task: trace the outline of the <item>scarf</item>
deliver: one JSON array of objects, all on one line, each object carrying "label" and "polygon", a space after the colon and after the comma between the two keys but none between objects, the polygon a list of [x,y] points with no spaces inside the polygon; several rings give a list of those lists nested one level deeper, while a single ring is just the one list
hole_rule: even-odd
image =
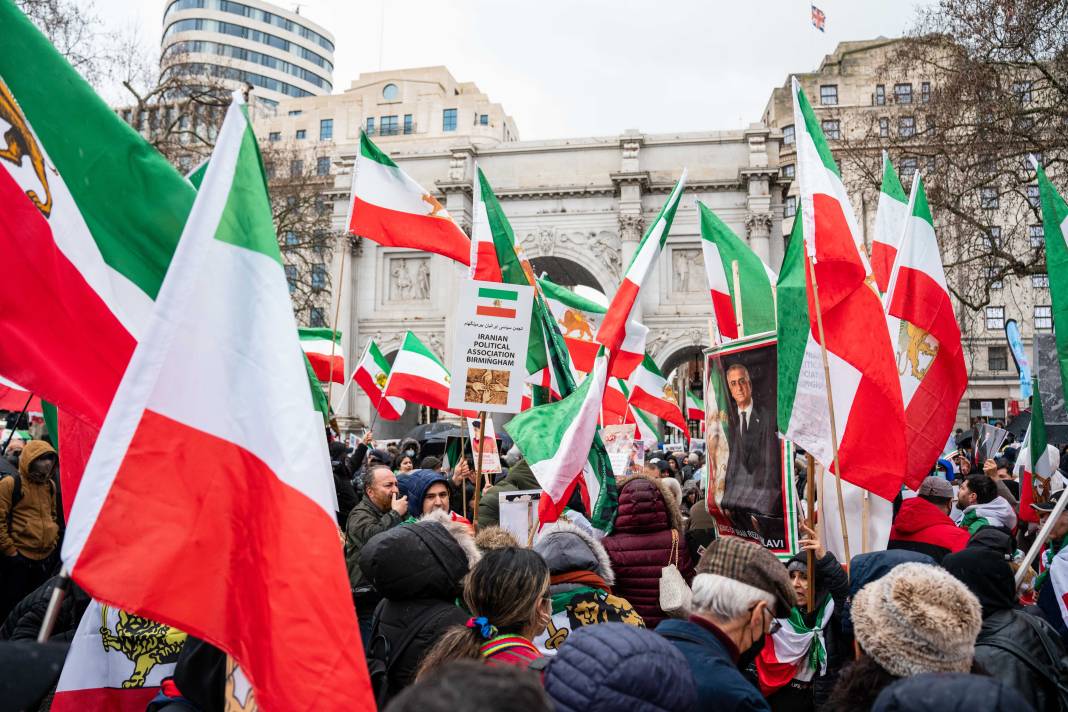
[{"label": "scarf", "polygon": [[1040,560],[1040,572],[1034,582],[1034,588],[1036,591],[1041,589],[1042,585],[1046,582],[1050,575],[1050,569],[1054,559],[1068,543],[1068,533],[1058,541],[1050,541],[1050,543],[1042,553]]},{"label": "scarf", "polygon": [[602,577],[595,573],[590,571],[575,571],[552,575],[550,581],[550,585],[563,584],[585,584],[590,587],[600,589],[608,593],[612,593],[611,589],[606,583]]},{"label": "scarf", "polygon": [[780,620],[781,628],[770,636],[770,644],[765,645],[756,660],[757,674],[762,693],[767,696],[796,679],[803,682],[811,681],[816,674],[825,675],[827,667],[827,656],[824,631],[834,610],[833,598],[827,595],[817,610],[814,623],[811,627],[806,625],[802,611],[796,607],[792,608],[788,617]]}]

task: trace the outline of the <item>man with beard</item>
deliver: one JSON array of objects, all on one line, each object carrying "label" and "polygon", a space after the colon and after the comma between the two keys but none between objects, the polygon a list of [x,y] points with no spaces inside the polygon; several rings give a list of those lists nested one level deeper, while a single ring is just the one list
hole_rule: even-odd
[{"label": "man with beard", "polygon": [[32,440],[25,444],[19,459],[19,471],[17,476],[4,476],[0,481],[0,582],[0,620],[5,619],[12,608],[26,595],[43,583],[52,573],[58,560],[59,530],[56,487],[51,477],[57,463],[57,454],[49,444],[40,440]]}]

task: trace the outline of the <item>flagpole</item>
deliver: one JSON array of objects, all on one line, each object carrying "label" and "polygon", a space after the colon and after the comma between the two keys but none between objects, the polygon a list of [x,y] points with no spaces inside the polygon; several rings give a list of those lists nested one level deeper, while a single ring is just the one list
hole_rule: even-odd
[{"label": "flagpole", "polygon": [[1068,502],[1068,496],[1061,496],[1045,522],[1023,560],[1017,569],[1015,577],[1015,589],[1019,589],[1032,564],[1040,552],[1042,547],[1050,536],[1053,527],[1063,513]]},{"label": "flagpole", "polygon": [[38,633],[37,643],[47,643],[55,627],[63,600],[69,590],[71,581],[67,568],[63,567],[52,590],[49,602]]},{"label": "flagpole", "polygon": [[475,519],[474,528],[477,530],[478,511],[482,488],[482,472],[483,462],[485,425],[486,411],[480,411],[479,416],[479,433],[478,452],[476,462],[476,480],[475,484],[476,492],[476,496],[474,502],[474,515]]},{"label": "flagpole", "polygon": [[339,409],[340,405],[344,402],[346,396],[349,391],[354,380],[356,370],[354,370],[350,376],[336,406],[334,406],[335,413]]},{"label": "flagpole", "polygon": [[[467,431],[467,422],[466,417],[461,410],[461,427],[459,460],[452,466],[455,470],[459,465],[459,463],[465,460],[464,449],[464,437]],[[465,479],[461,478],[460,486],[462,502],[462,510],[464,518],[467,519],[467,505],[466,486]]]},{"label": "flagpole", "polygon": [[733,306],[735,311],[736,326],[739,339],[744,335],[743,326],[742,299],[740,284],[739,264],[737,260],[732,260],[732,275],[734,294],[734,302]]},{"label": "flagpole", "polygon": [[[23,407],[15,421],[7,439],[0,450],[0,456],[5,454],[13,437],[18,429],[18,426],[27,412],[34,394],[31,391]],[[52,435],[58,442],[58,433]]]},{"label": "flagpole", "polygon": [[334,358],[336,349],[337,337],[337,326],[339,318],[341,297],[345,270],[346,257],[345,250],[342,248],[341,261],[339,272],[337,294],[335,302],[335,310],[331,332],[331,358],[330,377],[328,382],[327,403],[331,402],[332,389],[334,366]]},{"label": "flagpole", "polygon": [[811,278],[819,339],[824,369],[827,400],[829,414],[834,470],[838,508],[843,540],[843,552],[847,562],[851,559],[848,534],[848,530],[843,498],[834,407],[828,358],[816,277],[812,256],[806,256],[806,261],[808,265]]},{"label": "flagpole", "polygon": [[[815,459],[810,453],[806,453],[806,481],[807,525],[811,531],[815,532],[814,506],[815,502]],[[809,614],[816,609],[815,596],[815,552],[810,549],[807,553],[807,579],[808,583],[807,598],[807,607]]]}]

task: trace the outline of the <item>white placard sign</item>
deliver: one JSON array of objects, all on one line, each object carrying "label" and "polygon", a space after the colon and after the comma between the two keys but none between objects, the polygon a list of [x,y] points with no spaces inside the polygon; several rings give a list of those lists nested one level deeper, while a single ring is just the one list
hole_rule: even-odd
[{"label": "white placard sign", "polygon": [[479,411],[515,413],[520,411],[526,368],[526,362],[533,297],[533,287],[463,279],[460,285],[456,315],[451,368],[452,379],[449,397],[449,408]]},{"label": "white placard sign", "polygon": [[485,420],[485,427],[483,440],[479,440],[479,427],[480,421],[476,419],[468,420],[469,434],[472,450],[473,460],[477,468],[481,449],[484,442],[485,448],[481,454],[482,474],[498,474],[502,472],[501,462],[492,419],[487,416]]},{"label": "white placard sign", "polygon": [[499,493],[499,520],[501,528],[511,532],[522,546],[527,547],[531,546],[539,528],[539,521],[538,510],[541,490],[520,490]]},{"label": "white placard sign", "polygon": [[993,401],[981,401],[980,404],[981,417],[993,417]]}]

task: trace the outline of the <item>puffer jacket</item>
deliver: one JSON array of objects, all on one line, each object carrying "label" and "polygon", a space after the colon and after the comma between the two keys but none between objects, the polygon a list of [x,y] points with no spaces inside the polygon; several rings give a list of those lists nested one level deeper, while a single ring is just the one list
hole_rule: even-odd
[{"label": "puffer jacket", "polygon": [[678,505],[665,485],[659,480],[640,475],[625,480],[620,486],[618,511],[613,532],[603,539],[602,543],[609,556],[616,579],[615,593],[630,602],[649,628],[653,628],[667,617],[659,606],[659,583],[663,567],[675,562],[672,557],[673,532],[677,538],[677,566],[687,583],[691,583],[695,568],[682,535],[682,521]]},{"label": "puffer jacket", "polygon": [[[13,609],[0,627],[0,640],[23,640],[36,641],[50,601],[53,589],[60,578],[55,576],[46,581],[20,601]],[[90,601],[89,596],[75,583],[71,581],[68,593],[64,596],[50,641],[60,642],[71,640]]]},{"label": "puffer jacket", "polygon": [[[360,553],[359,565],[365,577],[384,598],[375,612],[369,655],[384,657],[389,661],[389,697],[394,696],[412,680],[424,656],[450,627],[464,624],[469,616],[456,602],[462,590],[462,579],[480,557],[466,525],[450,521],[446,512],[435,512],[412,524],[393,528],[370,539]],[[419,629],[404,650],[398,649],[414,623]],[[378,634],[384,638],[389,650],[388,657],[377,639]]]},{"label": "puffer jacket", "polygon": [[967,545],[969,536],[967,531],[956,526],[947,514],[934,504],[920,497],[914,497],[904,501],[893,523],[889,537],[887,549],[904,549],[927,554],[940,563],[947,554],[962,550]]},{"label": "puffer jacket", "polygon": [[1026,701],[1015,690],[993,679],[974,674],[956,673],[924,673],[900,680],[884,688],[875,701],[871,712],[972,712],[977,709],[986,712],[1032,712]]},{"label": "puffer jacket", "polygon": [[[1026,660],[1038,661],[1060,676],[1060,683],[1068,687],[1068,669],[1060,668],[1059,663],[1066,653],[1056,630],[1043,619],[1015,609],[1000,610],[985,618],[976,641],[975,659],[991,676],[1016,689],[1037,710],[1059,710],[1059,697],[1056,685],[1037,672]],[[1011,652],[997,645],[1009,646]]]},{"label": "puffer jacket", "polygon": [[507,476],[497,484],[485,491],[479,502],[478,528],[483,528],[487,526],[499,525],[499,493],[532,489],[537,490],[541,488],[525,459],[520,459],[510,468]]}]

